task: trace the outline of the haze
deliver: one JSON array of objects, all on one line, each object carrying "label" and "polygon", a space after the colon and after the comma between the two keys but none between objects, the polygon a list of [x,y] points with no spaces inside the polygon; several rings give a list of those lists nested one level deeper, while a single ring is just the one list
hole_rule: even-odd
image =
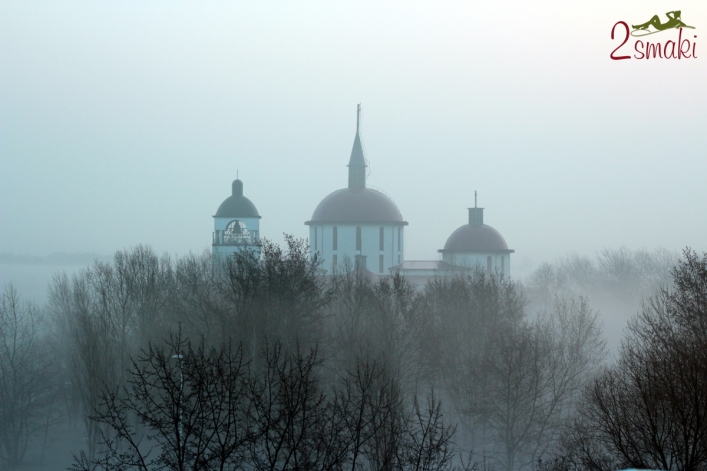
[{"label": "haze", "polygon": [[[163,2],[4,2],[0,7],[1,120],[0,149],[0,253],[47,255],[54,252],[107,254],[141,243],[172,253],[199,252],[210,245],[213,214],[238,174],[262,216],[261,235],[281,243],[283,232],[306,238],[306,222],[323,196],[346,185],[346,165],[354,136],[356,103],[362,103],[362,138],[371,173],[368,182],[391,196],[408,222],[406,259],[434,259],[450,233],[464,222],[476,189],[488,223],[498,229],[515,252],[513,270],[520,275],[567,253],[591,254],[605,247],[654,248],[707,250],[705,179],[707,172],[707,37],[700,34],[707,26],[707,5],[694,0],[668,6],[665,2],[489,2],[432,4],[428,2],[307,3]],[[640,22],[679,6],[687,23],[695,25],[697,60],[609,60],[609,54],[619,44],[609,38],[615,21]]]}]

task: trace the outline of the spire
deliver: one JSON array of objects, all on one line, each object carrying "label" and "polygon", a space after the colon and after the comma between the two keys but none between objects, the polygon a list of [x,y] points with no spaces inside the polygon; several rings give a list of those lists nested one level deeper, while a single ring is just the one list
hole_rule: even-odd
[{"label": "spire", "polygon": [[354,141],[348,166],[349,170],[349,174],[348,185],[349,189],[365,189],[365,183],[366,163],[364,158],[360,136],[360,119],[361,107],[359,103],[357,106],[357,123],[355,139]]},{"label": "spire", "polygon": [[357,123],[356,132],[358,135],[360,128],[360,115],[361,109],[360,104],[357,104]]},{"label": "spire", "polygon": [[478,208],[477,201],[477,193],[475,190],[474,196],[475,202],[474,200],[475,205],[474,208],[468,208],[469,212],[469,225],[483,225],[483,208]]}]

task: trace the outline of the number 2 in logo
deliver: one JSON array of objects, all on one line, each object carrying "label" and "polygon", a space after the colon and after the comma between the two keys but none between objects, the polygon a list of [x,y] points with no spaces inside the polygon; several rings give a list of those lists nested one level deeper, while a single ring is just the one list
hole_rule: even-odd
[{"label": "number 2 in logo", "polygon": [[611,33],[611,38],[613,41],[615,34],[615,28],[620,24],[624,26],[625,30],[625,37],[622,43],[616,48],[611,52],[610,56],[612,60],[617,60],[630,59],[631,57],[627,55],[625,56],[615,56],[614,54],[628,41],[629,37],[629,27],[627,23],[623,21],[618,21],[613,27]]}]

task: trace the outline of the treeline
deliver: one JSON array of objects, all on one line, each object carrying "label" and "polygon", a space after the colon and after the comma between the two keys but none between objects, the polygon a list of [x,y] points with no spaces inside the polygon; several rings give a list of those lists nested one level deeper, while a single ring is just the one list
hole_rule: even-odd
[{"label": "treeline", "polygon": [[650,296],[659,289],[672,283],[671,271],[679,259],[679,254],[665,249],[658,249],[651,251],[643,249],[633,251],[624,247],[617,249],[603,249],[594,257],[575,255],[566,256],[554,263],[544,262],[526,279],[526,284],[533,289],[538,302],[546,306],[550,305],[554,296],[558,294],[607,298],[611,300],[634,301]]},{"label": "treeline", "polygon": [[416,397],[406,405],[397,385],[378,363],[360,360],[355,369],[327,383],[317,349],[287,351],[281,343],[265,344],[256,362],[248,361],[240,348],[227,345],[207,347],[202,343],[195,346],[177,333],[160,346],[150,345],[141,351],[132,362],[125,387],[102,391],[93,419],[98,426],[101,446],[95,457],[82,453],[71,470],[115,469],[250,469],[261,470],[284,469],[314,470],[367,469],[427,470],[469,468],[469,462],[457,467],[451,440],[455,428],[444,422],[440,404],[431,391],[420,403]]},{"label": "treeline", "polygon": [[[18,466],[38,431],[51,434],[55,423],[65,420],[85,429],[87,440],[72,469],[251,469],[255,470],[338,469],[492,469],[519,470],[586,462],[586,453],[569,443],[593,443],[576,435],[586,421],[590,392],[604,376],[605,347],[600,322],[585,298],[556,289],[547,308],[528,318],[526,299],[517,283],[482,271],[469,276],[435,279],[420,291],[399,275],[381,278],[351,269],[326,277],[319,275],[317,259],[311,260],[305,242],[287,237],[285,248],[266,242],[259,260],[247,251],[215,266],[209,253],[172,259],[142,246],[116,253],[112,263],[98,262],[76,276],[57,275],[50,289],[50,303],[43,311],[22,303],[10,287],[2,299],[3,351],[0,355],[0,457],[6,465]],[[604,455],[620,462],[615,450],[603,444]],[[24,349],[25,355],[7,354],[13,349]]]},{"label": "treeline", "polygon": [[598,471],[627,468],[697,471],[707,469],[707,253],[700,258],[696,253],[686,250],[678,266],[672,270],[673,287],[660,289],[643,303],[641,310],[629,323],[615,363],[606,367],[584,390],[576,412],[552,459],[546,462],[545,470],[564,471]]}]

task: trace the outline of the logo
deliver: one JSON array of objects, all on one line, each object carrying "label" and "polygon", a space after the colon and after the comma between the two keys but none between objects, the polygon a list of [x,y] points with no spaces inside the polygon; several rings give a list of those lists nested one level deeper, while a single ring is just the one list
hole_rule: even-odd
[{"label": "logo", "polygon": [[[667,21],[662,22],[659,16],[655,14],[648,22],[632,25],[632,31],[626,21],[618,21],[611,29],[611,40],[618,39],[618,34],[617,27],[623,27],[625,33],[623,42],[610,53],[611,60],[640,59],[696,59],[696,34],[684,33],[684,29],[697,29],[693,26],[687,25],[682,19],[680,10],[666,12]],[[663,42],[647,41],[640,39],[634,40],[633,47],[635,54],[631,55],[618,55],[631,37],[637,38],[672,31],[674,32],[669,36],[674,39],[668,39]]]}]

